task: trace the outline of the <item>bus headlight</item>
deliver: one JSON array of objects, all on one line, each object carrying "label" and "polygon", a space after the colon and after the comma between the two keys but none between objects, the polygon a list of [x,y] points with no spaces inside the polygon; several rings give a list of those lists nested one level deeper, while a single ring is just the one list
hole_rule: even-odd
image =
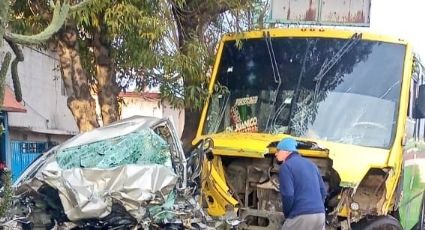
[{"label": "bus headlight", "polygon": [[352,202],[350,205],[350,209],[354,211],[360,210],[359,209],[359,204],[356,202]]}]

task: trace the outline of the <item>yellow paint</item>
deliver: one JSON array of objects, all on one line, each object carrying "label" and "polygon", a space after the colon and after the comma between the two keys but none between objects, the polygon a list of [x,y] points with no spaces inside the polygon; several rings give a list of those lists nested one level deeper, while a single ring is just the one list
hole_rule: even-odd
[{"label": "yellow paint", "polygon": [[213,162],[206,161],[203,163],[202,182],[202,192],[205,199],[208,205],[208,213],[212,216],[222,216],[228,211],[237,211],[236,206],[238,203],[229,192],[229,189],[225,181],[223,168],[221,164],[221,160],[220,157],[215,157]]},{"label": "yellow paint", "polygon": [[[329,142],[320,140],[301,138],[295,138],[299,140],[316,142],[322,148],[329,150],[329,154],[323,151],[311,150],[300,150],[300,153],[305,156],[316,157],[328,157],[333,160],[333,167],[339,174],[343,185],[349,185],[354,186],[358,185],[364,176],[370,168],[380,168],[387,167],[387,159],[389,154],[389,150]],[[211,137],[214,141],[214,154],[225,156],[237,156],[244,157],[263,158],[265,153],[269,152],[273,154],[275,150],[273,148],[268,149],[269,144],[289,136],[285,134],[277,134],[277,135],[258,133],[221,133],[200,137],[199,138]]]},{"label": "yellow paint", "polygon": [[398,184],[402,175],[403,159],[403,150],[402,141],[405,135],[405,132],[409,99],[409,92],[411,80],[411,76],[413,63],[413,52],[411,44],[407,44],[406,49],[405,63],[403,71],[402,85],[402,89],[400,101],[399,114],[397,126],[397,130],[395,139],[394,144],[388,157],[388,164],[393,170],[390,175],[386,182],[386,199],[383,205],[382,209],[383,213],[387,214],[391,209],[390,209],[396,196],[395,192]]},{"label": "yellow paint", "polygon": [[[341,185],[345,186],[356,187],[367,173],[370,168],[390,168],[391,172],[386,182],[386,199],[381,209],[382,213],[388,213],[395,197],[395,191],[402,169],[402,139],[405,134],[405,129],[409,95],[410,80],[412,69],[413,58],[411,45],[400,39],[375,34],[362,31],[362,40],[380,41],[406,45],[406,53],[402,79],[402,91],[400,101],[397,130],[393,146],[389,149],[371,148],[345,144],[335,143],[320,140],[296,138],[300,140],[308,140],[316,142],[323,148],[330,151],[300,151],[302,155],[313,157],[328,157],[333,160],[333,167],[339,174],[341,178]],[[269,134],[249,133],[223,133],[208,136],[214,139],[214,154],[224,156],[234,156],[258,158],[263,158],[265,153],[274,153],[277,149],[268,147],[271,142],[278,141],[288,135],[282,134],[273,135]],[[349,30],[308,28],[288,28],[284,29],[273,29],[253,31],[240,34],[228,34],[224,36],[219,45],[217,55],[213,69],[209,91],[211,95],[215,82],[223,48],[224,42],[239,39],[263,38],[263,32],[269,32],[271,37],[307,37],[330,38],[351,38],[354,32]],[[238,203],[234,200],[230,199],[224,177],[215,172],[211,174],[213,180],[217,183],[216,187],[203,191],[215,197],[222,197],[223,204],[216,206],[212,206],[208,209],[210,214],[219,215],[224,215],[226,203],[234,205]],[[208,106],[207,102],[203,109],[196,137],[193,143],[207,136],[202,136],[202,132],[206,117]],[[347,207],[341,210],[340,215],[346,215],[349,211]]]},{"label": "yellow paint", "polygon": [[314,28],[287,28],[283,29],[279,28],[275,28],[273,29],[261,30],[253,31],[242,33],[242,36],[238,34],[227,34],[223,37],[222,41],[227,41],[239,39],[243,40],[246,39],[259,38],[263,38],[263,32],[269,32],[271,37],[305,37],[328,38],[351,38],[354,32],[362,33],[362,40],[367,40],[380,41],[401,44],[407,44],[406,41],[389,36],[385,36],[377,34],[361,31],[345,30],[329,28],[324,28],[320,29]]},{"label": "yellow paint", "polygon": [[349,208],[347,206],[343,206],[340,211],[339,214],[339,216],[346,217],[348,216],[349,212]]}]

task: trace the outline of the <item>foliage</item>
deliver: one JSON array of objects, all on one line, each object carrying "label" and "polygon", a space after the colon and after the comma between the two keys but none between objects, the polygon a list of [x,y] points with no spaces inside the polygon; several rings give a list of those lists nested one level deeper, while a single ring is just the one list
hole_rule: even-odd
[{"label": "foliage", "polygon": [[166,35],[166,21],[157,16],[160,12],[160,5],[154,1],[133,1],[136,3],[130,4],[117,4],[107,9],[105,13],[105,21],[113,38],[112,51],[112,56],[115,62],[117,75],[121,87],[124,91],[130,82],[135,81],[139,89],[142,90],[147,86],[156,86],[159,82],[159,72],[154,70],[159,68],[160,53],[155,52],[161,41],[162,37]]},{"label": "foliage", "polygon": [[[259,11],[264,11],[267,6],[263,0],[248,0],[242,1],[238,0],[224,1],[208,1],[200,3],[197,0],[185,1],[190,6],[186,8],[198,13],[204,24],[199,25],[203,30],[192,32],[192,35],[184,41],[186,47],[176,56],[185,55],[193,62],[189,66],[182,60],[179,65],[181,67],[180,74],[184,77],[185,97],[185,107],[197,110],[203,105],[208,96],[208,87],[217,45],[222,35],[226,33],[239,33],[244,31],[263,27],[263,24],[259,25],[259,19],[253,15],[259,15]],[[178,17],[188,17],[184,13]],[[186,33],[191,34],[190,29],[186,29]],[[202,19],[207,15],[208,20]]]},{"label": "foliage", "polygon": [[[234,20],[239,12],[253,10],[252,1],[234,1],[204,1],[200,4],[194,4],[198,1],[165,1],[161,4],[151,4],[147,6],[145,2],[140,5],[117,4],[105,11],[105,21],[113,37],[113,54],[119,83],[124,91],[130,84],[135,84],[138,90],[142,92],[145,88],[160,86],[161,95],[164,100],[168,100],[175,107],[181,108],[188,107],[197,110],[201,108],[208,95],[207,89],[209,72],[214,59],[215,48],[221,34],[230,30],[231,26],[223,27],[223,24],[241,23],[240,28],[247,28],[241,22]],[[187,9],[183,10],[182,14],[189,14],[188,18],[196,15],[202,24],[193,29],[200,28],[199,33],[189,31],[190,36],[183,41],[179,33],[187,33],[183,31],[179,31],[176,25],[176,20],[172,11],[174,6],[182,7],[186,5]],[[213,10],[223,6],[223,9],[233,9],[232,13],[225,10],[221,12]],[[185,44],[183,50],[181,44]],[[250,25],[254,23],[245,23]]]},{"label": "foliage", "polygon": [[[0,33],[1,37],[0,48],[3,44],[3,39],[7,40],[15,54],[15,58],[12,62],[11,70],[16,99],[21,102],[22,98],[22,95],[18,73],[18,63],[24,60],[23,54],[17,44],[39,44],[48,40],[60,29],[65,22],[66,18],[71,7],[67,1],[62,3],[58,0],[56,4],[52,3],[53,10],[53,14],[50,21],[46,23],[47,27],[46,27],[38,33],[24,34],[12,33],[10,27],[15,27],[19,28],[23,31],[27,28],[37,27],[32,24],[28,24],[22,23],[23,24],[16,23],[16,19],[20,18],[24,15],[28,15],[30,13],[25,9],[25,5],[18,1],[13,1],[12,7],[9,6],[9,1],[1,1],[0,6]],[[4,90],[3,83],[0,88],[0,98],[3,98]],[[4,68],[8,67],[10,61],[6,62],[8,60],[6,59],[2,62]],[[81,6],[81,4],[92,0],[87,0],[73,7],[76,9]],[[22,13],[16,14],[16,9],[23,9]],[[9,29],[5,27],[10,23]],[[33,0],[28,3],[33,5]],[[28,11],[32,12],[31,6]],[[7,66],[4,65],[7,63]]]},{"label": "foliage", "polygon": [[[164,57],[162,66],[164,67],[164,76],[173,76],[162,79],[161,89],[162,97],[170,101],[172,105],[182,108],[189,103],[191,108],[198,109],[202,107],[204,100],[208,96],[207,87],[207,77],[206,73],[212,61],[212,56],[208,53],[206,45],[199,42],[199,40],[195,40],[187,44],[185,53],[179,52]],[[184,82],[188,82],[184,88]]]},{"label": "foliage", "polygon": [[[75,11],[75,4],[81,4],[80,0],[70,0],[70,12],[67,23],[77,26],[78,32],[78,52],[81,57],[82,64],[91,84],[95,86],[100,79],[96,79],[95,58],[93,52],[93,41],[95,34],[101,32],[102,43],[109,52],[118,86],[125,91],[132,85],[136,85],[136,90],[143,91],[147,88],[159,87],[162,99],[167,100],[175,107],[199,110],[208,96],[208,84],[217,44],[223,33],[235,32],[262,27],[262,20],[255,15],[265,15],[265,6],[269,3],[262,0],[158,0],[98,0],[84,1],[84,6]],[[11,28],[25,34],[32,34],[38,32],[47,25],[51,17],[51,3],[44,1],[37,1],[15,0],[11,6],[14,16],[10,22]]]},{"label": "foliage", "polygon": [[1,179],[3,183],[3,190],[2,195],[0,198],[0,218],[4,216],[8,210],[12,202],[12,197],[13,193],[12,188],[11,175],[10,171],[7,169],[5,169],[1,174]]},{"label": "foliage", "polygon": [[[245,30],[263,27],[269,0],[84,0],[69,0],[71,13],[67,20],[65,31],[69,28],[77,28],[76,44],[73,36],[72,50],[76,61],[71,62],[73,67],[62,71],[66,85],[71,86],[73,82],[91,86],[91,93],[97,93],[104,123],[109,123],[118,118],[118,107],[116,97],[118,97],[118,87],[125,91],[131,86],[135,86],[136,90],[140,91],[159,86],[162,100],[167,100],[176,108],[185,109],[185,126],[182,138],[184,148],[188,147],[193,139],[202,106],[209,95],[208,86],[217,44],[222,34],[230,32],[240,33]],[[12,6],[13,16],[10,24],[12,28],[31,34],[45,27],[52,16],[49,9],[52,4],[41,0],[30,1],[24,0],[14,0]],[[90,97],[77,99],[70,94],[68,100],[68,105],[74,116],[80,129],[85,130],[96,124],[94,103],[87,103],[94,100]],[[77,103],[87,104],[87,108],[83,111],[78,109]],[[63,43],[53,40],[57,48],[61,49]],[[83,117],[89,117],[91,122],[85,121],[81,123]],[[56,39],[62,39],[67,37],[58,35]],[[84,87],[88,92],[90,87]],[[63,31],[58,34],[66,35]],[[59,51],[62,55],[67,52]],[[91,95],[90,91],[84,95]],[[78,79],[84,79],[82,83]],[[77,87],[66,87],[72,89]]]},{"label": "foliage", "polygon": [[68,14],[69,8],[70,10],[70,5],[67,3],[61,4],[58,0],[55,6],[53,14],[52,19],[50,23],[44,30],[37,34],[31,35],[25,35],[13,33],[5,33],[5,37],[16,43],[23,44],[37,44],[45,41],[52,37],[62,26],[64,23]]}]

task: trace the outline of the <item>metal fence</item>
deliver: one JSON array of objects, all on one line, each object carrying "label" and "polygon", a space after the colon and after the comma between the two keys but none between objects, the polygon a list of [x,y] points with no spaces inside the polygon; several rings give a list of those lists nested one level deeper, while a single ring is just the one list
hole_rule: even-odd
[{"label": "metal fence", "polygon": [[33,142],[15,141],[11,141],[12,157],[12,178],[14,182],[32,162],[44,152],[48,149],[48,142]]}]

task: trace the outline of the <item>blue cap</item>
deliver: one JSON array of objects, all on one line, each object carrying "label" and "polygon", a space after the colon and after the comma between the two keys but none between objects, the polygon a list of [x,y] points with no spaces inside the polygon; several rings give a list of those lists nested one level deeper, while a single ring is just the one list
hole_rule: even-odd
[{"label": "blue cap", "polygon": [[297,151],[297,143],[295,139],[291,138],[287,137],[289,138],[284,138],[278,143],[277,148],[279,150],[289,151],[290,152]]}]

